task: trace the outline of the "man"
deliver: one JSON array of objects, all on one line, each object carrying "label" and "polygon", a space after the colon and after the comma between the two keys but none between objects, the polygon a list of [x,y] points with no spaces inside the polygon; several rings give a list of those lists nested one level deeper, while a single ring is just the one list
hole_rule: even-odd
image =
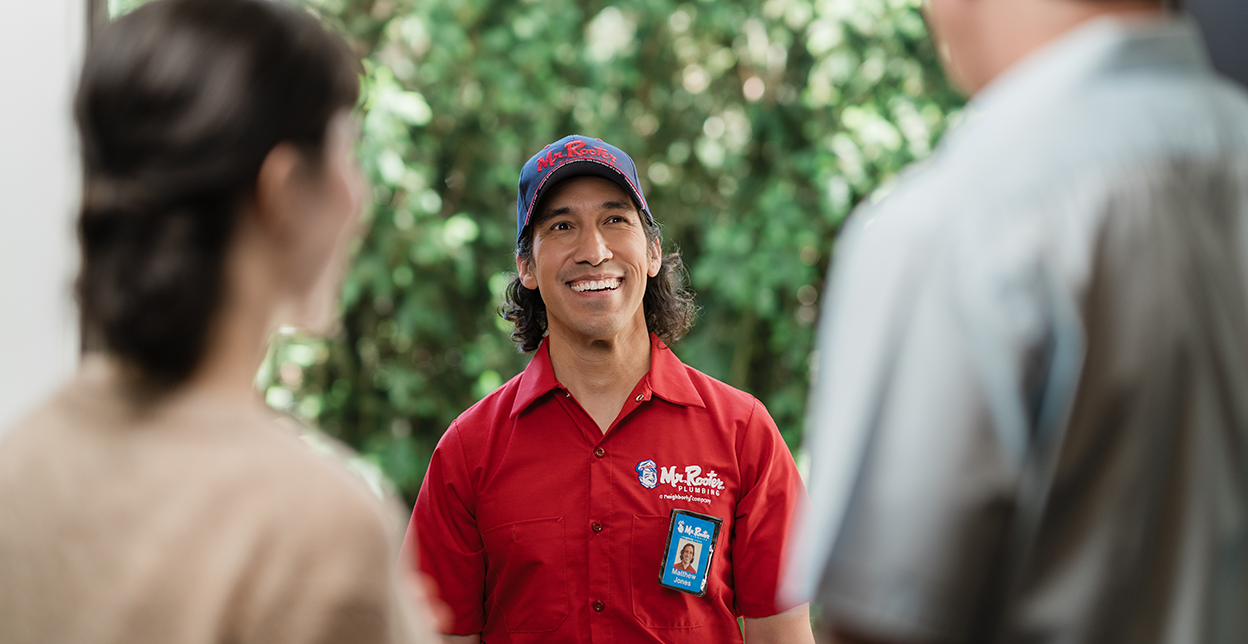
[{"label": "man", "polygon": [[962,127],[950,133],[929,165],[907,176],[883,201],[856,214],[843,232],[821,330],[818,380],[811,395],[812,513],[791,558],[794,586],[812,593],[837,642],[1243,642],[1248,635],[1248,347],[1248,98],[1211,73],[1195,28],[1164,13],[1160,3],[1081,0],[930,0],[927,17],[953,78],[974,95]]},{"label": "man", "polygon": [[[678,282],[679,256],[661,254],[659,230],[648,208],[631,158],[616,147],[582,136],[569,136],[546,147],[522,167],[517,208],[517,275],[504,308],[522,350],[535,353],[526,370],[457,418],[436,448],[415,507],[406,547],[419,551],[423,571],[434,579],[450,612],[447,641],[502,643],[642,642],[723,643],[743,640],[737,617],[743,615],[745,642],[814,642],[804,602],[776,603],[784,540],[796,500],[805,496],[794,462],[767,411],[756,399],[683,365],[668,347],[689,329],[694,307]],[[702,597],[661,586],[674,510],[692,511],[722,521]]]},{"label": "man", "polygon": [[696,573],[697,571],[693,565],[694,557],[694,547],[691,543],[687,543],[681,548],[679,559],[672,568],[676,570],[689,573]]}]

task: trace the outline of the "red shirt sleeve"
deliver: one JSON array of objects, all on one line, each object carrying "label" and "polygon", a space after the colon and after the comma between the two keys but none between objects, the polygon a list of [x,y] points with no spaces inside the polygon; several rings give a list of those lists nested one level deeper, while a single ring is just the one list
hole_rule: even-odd
[{"label": "red shirt sleeve", "polygon": [[480,633],[485,627],[484,596],[486,563],[484,549],[473,510],[476,504],[476,498],[456,424],[452,423],[434,451],[418,496],[404,543],[404,549],[418,553],[419,570],[434,580],[440,598],[451,611],[450,624],[441,624],[443,632],[461,635]]},{"label": "red shirt sleeve", "polygon": [[739,614],[751,618],[768,617],[788,610],[800,604],[784,605],[777,598],[784,557],[784,548],[794,521],[795,510],[807,493],[797,471],[794,460],[775,424],[763,405],[755,399],[746,428],[739,434],[737,450],[742,488],[742,494],[737,504],[731,548],[733,563],[736,609]]}]

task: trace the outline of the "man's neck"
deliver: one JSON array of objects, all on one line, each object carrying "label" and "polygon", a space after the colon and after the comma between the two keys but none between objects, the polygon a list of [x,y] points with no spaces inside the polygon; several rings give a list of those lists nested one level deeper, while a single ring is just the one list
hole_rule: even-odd
[{"label": "man's neck", "polygon": [[1026,58],[1061,38],[1072,30],[1092,19],[1110,16],[1124,18],[1158,18],[1164,15],[1163,6],[1154,0],[1089,1],[1083,0],[1013,0],[984,3],[978,48],[971,50],[973,61],[967,61],[969,68],[962,71],[969,77],[960,80],[974,94]]},{"label": "man's neck", "polygon": [[633,327],[616,337],[608,339],[595,339],[581,338],[553,330],[548,339],[551,363],[557,378],[572,394],[604,433],[610,428],[636,384],[650,369],[650,339],[643,320],[640,327]]}]

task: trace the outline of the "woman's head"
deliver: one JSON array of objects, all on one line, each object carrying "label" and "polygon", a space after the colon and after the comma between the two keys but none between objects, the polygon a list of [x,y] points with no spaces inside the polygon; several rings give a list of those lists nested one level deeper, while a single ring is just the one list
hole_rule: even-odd
[{"label": "woman's head", "polygon": [[[76,99],[75,114],[80,131],[86,190],[78,226],[84,261],[77,287],[87,341],[112,352],[153,378],[176,381],[187,378],[199,362],[224,294],[227,257],[245,211],[266,210],[277,200],[286,211],[298,206],[288,194],[325,195],[305,200],[307,225],[275,229],[276,233],[305,235],[285,263],[301,275],[290,278],[311,290],[340,240],[343,223],[325,221],[354,206],[350,187],[337,180],[350,171],[343,115],[358,101],[358,65],[340,40],[326,32],[313,18],[292,8],[267,0],[156,0],[128,14],[103,31],[87,57]],[[299,191],[283,193],[279,188],[298,184]]]}]

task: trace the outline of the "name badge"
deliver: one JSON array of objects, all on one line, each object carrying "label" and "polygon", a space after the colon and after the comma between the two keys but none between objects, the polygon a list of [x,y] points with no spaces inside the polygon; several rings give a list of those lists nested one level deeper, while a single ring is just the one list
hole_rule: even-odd
[{"label": "name badge", "polygon": [[672,509],[667,544],[659,580],[662,586],[697,596],[705,595],[709,571],[713,561],[717,539],[723,519],[686,510]]}]

